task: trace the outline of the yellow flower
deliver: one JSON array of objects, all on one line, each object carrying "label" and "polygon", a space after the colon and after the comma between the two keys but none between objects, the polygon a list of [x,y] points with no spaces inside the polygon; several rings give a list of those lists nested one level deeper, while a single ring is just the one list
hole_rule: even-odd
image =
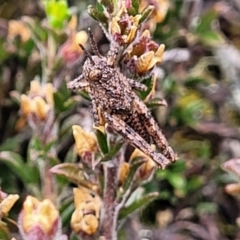
[{"label": "yellow flower", "polygon": [[73,135],[75,140],[77,153],[80,155],[81,155],[86,152],[94,152],[97,148],[97,142],[95,134],[92,132],[87,132],[83,130],[81,126],[73,125],[72,127],[73,131]]},{"label": "yellow flower", "polygon": [[95,234],[98,228],[99,222],[99,220],[93,215],[86,215],[83,219],[81,226],[81,230],[86,233],[86,234],[91,235]]},{"label": "yellow flower", "polygon": [[54,101],[53,94],[55,90],[52,84],[50,83],[48,83],[43,86],[43,91],[45,94],[46,101],[49,105],[54,106]]},{"label": "yellow flower", "polygon": [[20,36],[22,41],[25,42],[26,42],[30,39],[31,35],[31,31],[25,26],[23,22],[16,20],[10,20],[9,23],[8,32],[8,36],[14,38],[17,36]]},{"label": "yellow flower", "polygon": [[75,188],[73,189],[75,210],[73,213],[71,220],[71,225],[74,231],[77,232],[83,232],[89,235],[93,235],[97,230],[99,225],[99,221],[101,204],[101,200],[99,196],[95,193],[92,191],[88,189],[83,187],[78,187],[80,188]]},{"label": "yellow flower", "polygon": [[110,32],[112,35],[117,34],[121,34],[121,29],[119,23],[118,25],[119,18],[115,17],[114,16],[110,23]]},{"label": "yellow flower", "polygon": [[98,228],[99,224],[99,219],[95,216],[91,214],[86,214],[88,215],[83,216],[82,211],[82,209],[76,209],[73,214],[72,216],[71,225],[73,230],[78,233],[79,232],[83,232],[89,235],[91,235],[95,234]]},{"label": "yellow flower", "polygon": [[51,108],[42,97],[38,96],[37,96],[32,100],[31,105],[32,109],[31,109],[36,115],[39,119],[44,120],[46,117],[48,112]]},{"label": "yellow flower", "polygon": [[75,188],[73,189],[74,201],[75,208],[77,208],[79,204],[80,204],[85,201],[91,201],[92,199],[91,191],[88,189],[84,187],[78,187],[80,188]]},{"label": "yellow flower", "polygon": [[47,117],[48,112],[52,109],[53,109],[54,102],[53,97],[54,89],[52,84],[50,83],[44,84],[46,85],[41,86],[39,82],[35,80],[33,80],[30,84],[30,89],[28,95],[22,94],[21,97],[21,110],[23,114],[27,117],[30,113],[34,113],[37,117],[38,119],[43,120]]},{"label": "yellow flower", "polygon": [[163,45],[162,43],[157,50],[156,52],[152,51],[147,52],[140,56],[137,60],[136,65],[138,73],[143,73],[148,71],[152,69],[156,64],[161,62],[162,60],[163,54],[165,47],[164,43]]},{"label": "yellow flower", "polygon": [[34,229],[40,229],[44,234],[48,236],[52,235],[54,230],[57,231],[57,227],[59,218],[59,213],[58,211],[52,202],[48,199],[46,199],[41,202],[37,199],[31,196],[28,196],[25,201],[23,205],[21,223],[24,234],[28,235],[34,232]]},{"label": "yellow flower", "polygon": [[135,16],[130,16],[128,15],[126,7],[124,2],[123,0],[121,7],[116,16],[113,17],[109,25],[109,30],[111,35],[121,43],[119,44],[127,44],[131,43],[134,39],[139,25],[139,21],[142,17],[139,13]]},{"label": "yellow flower", "polygon": [[11,209],[15,203],[19,198],[19,195],[15,194],[10,194],[8,195],[4,198],[2,199],[4,200],[0,201],[0,216],[6,216]]},{"label": "yellow flower", "polygon": [[150,71],[156,64],[161,62],[163,57],[165,46],[164,44],[159,45],[151,39],[151,35],[148,29],[142,32],[142,33],[136,40],[132,45],[127,48],[126,55],[124,59],[127,69],[129,66],[129,71],[131,71],[135,74],[139,74],[142,75]]},{"label": "yellow flower", "polygon": [[124,43],[131,43],[134,39],[138,28],[140,17],[141,19],[141,15],[137,14],[139,15],[133,16],[135,17],[130,16],[130,21],[132,25],[131,26],[127,31],[127,33],[122,36],[124,41]]}]

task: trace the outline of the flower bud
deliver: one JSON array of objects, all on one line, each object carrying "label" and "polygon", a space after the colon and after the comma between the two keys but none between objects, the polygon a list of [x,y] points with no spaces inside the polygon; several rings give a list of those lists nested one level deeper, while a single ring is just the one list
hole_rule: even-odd
[{"label": "flower bud", "polygon": [[44,120],[46,118],[47,114],[50,109],[50,107],[42,97],[39,96],[35,97],[32,101],[32,112],[36,114],[36,115],[40,120]]},{"label": "flower bud", "polygon": [[22,113],[26,116],[32,111],[31,102],[30,98],[26,95],[24,94],[22,94],[21,97],[21,106],[20,106]]},{"label": "flower bud", "polygon": [[83,153],[88,152],[94,152],[97,148],[97,142],[95,134],[91,132],[87,132],[83,130],[80,126],[74,125],[73,127],[72,125],[74,139],[75,139],[77,153],[81,156]]},{"label": "flower bud", "polygon": [[30,86],[29,95],[40,95],[42,93],[41,88],[40,82],[36,80],[34,80],[30,82]]}]

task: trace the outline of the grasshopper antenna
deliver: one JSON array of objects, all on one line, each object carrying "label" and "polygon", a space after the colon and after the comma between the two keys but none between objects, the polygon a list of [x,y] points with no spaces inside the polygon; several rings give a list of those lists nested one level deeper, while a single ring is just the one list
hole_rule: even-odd
[{"label": "grasshopper antenna", "polygon": [[95,64],[92,57],[89,53],[84,47],[83,45],[79,43],[79,45],[80,47],[87,56],[93,65],[95,65]]},{"label": "grasshopper antenna", "polygon": [[88,28],[88,32],[89,36],[90,44],[94,54],[98,56],[100,58],[102,57],[100,53],[99,52],[97,45],[95,41],[92,33],[91,28]]}]

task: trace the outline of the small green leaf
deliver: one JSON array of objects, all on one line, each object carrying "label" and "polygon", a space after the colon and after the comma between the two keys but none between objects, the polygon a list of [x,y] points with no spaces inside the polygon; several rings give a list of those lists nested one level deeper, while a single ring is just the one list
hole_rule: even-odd
[{"label": "small green leaf", "polygon": [[111,148],[108,152],[108,153],[104,155],[104,157],[100,160],[104,162],[105,161],[110,161],[118,152],[121,148],[124,143],[123,141],[120,141],[118,142],[112,146],[111,147]]},{"label": "small green leaf", "polygon": [[205,33],[207,31],[211,30],[212,26],[212,22],[217,18],[218,12],[213,9],[210,10],[206,12],[201,16],[199,20],[199,24],[197,25],[196,30],[195,28],[196,33]]},{"label": "small green leaf", "polygon": [[220,44],[224,44],[225,42],[224,38],[223,37],[220,32],[216,31],[213,31],[209,30],[204,33],[200,34],[198,34],[200,40],[204,43],[211,46],[215,46]]},{"label": "small green leaf", "polygon": [[0,160],[4,161],[19,177],[27,187],[31,184],[30,183],[34,184],[38,184],[39,179],[39,175],[38,171],[35,167],[31,166],[28,164],[26,164],[20,155],[16,153],[8,151],[4,151],[0,152]]},{"label": "small green leaf", "polygon": [[97,137],[98,143],[98,145],[100,149],[103,154],[107,154],[108,153],[108,149],[107,138],[106,134],[102,133],[100,130],[96,130],[95,133]]},{"label": "small green leaf", "polygon": [[44,154],[43,147],[41,143],[36,137],[32,137],[29,143],[28,148],[28,153],[27,162],[30,163],[35,162],[39,159],[42,158],[43,154]]},{"label": "small green leaf", "polygon": [[74,146],[75,148],[74,144],[72,147],[67,150],[66,156],[64,160],[65,163],[72,163],[76,162],[77,156],[77,154],[74,150]]},{"label": "small green leaf", "polygon": [[2,143],[1,143],[0,147],[0,151],[9,151],[18,152],[20,150],[21,146],[22,139],[19,135],[15,135],[15,136],[4,139],[6,140]]},{"label": "small green leaf", "polygon": [[207,86],[208,84],[206,80],[202,78],[195,77],[191,77],[187,79],[184,84],[186,86],[184,87],[193,88],[199,85],[200,84],[205,85],[203,86]]},{"label": "small green leaf", "polygon": [[154,79],[151,77],[147,78],[141,83],[143,84],[147,87],[147,91],[141,91],[141,92],[139,91],[138,93],[139,97],[143,100],[147,97],[152,90],[154,82]]},{"label": "small green leaf", "polygon": [[53,140],[47,143],[43,146],[43,151],[46,153],[50,152],[51,149],[55,147],[57,139],[53,139]]},{"label": "small green leaf", "polygon": [[0,53],[1,51],[0,58],[0,64],[6,59],[7,59],[9,55],[9,51],[6,49],[5,44],[5,40],[6,39],[2,38],[0,40]]},{"label": "small green leaf", "polygon": [[149,194],[148,194],[142,197],[134,202],[128,206],[125,207],[120,211],[118,219],[120,220],[123,219],[136,210],[140,208],[149,203],[155,199],[159,196],[159,194],[158,192],[154,192]]},{"label": "small green leaf", "polygon": [[4,239],[8,240],[6,239],[11,239],[9,232],[9,230],[7,226],[7,224],[0,220],[0,239]]},{"label": "small green leaf", "polygon": [[164,100],[166,99],[159,98],[154,98],[152,99],[147,102],[146,101],[146,106],[151,109],[156,108],[161,106],[165,106],[166,108],[167,104],[168,103]]},{"label": "small green leaf", "polygon": [[71,221],[71,217],[73,212],[75,209],[74,205],[73,200],[71,197],[66,203],[61,205],[60,214],[61,212],[61,218],[63,226],[63,227],[67,227],[70,221]]},{"label": "small green leaf", "polygon": [[[114,4],[112,0],[101,0],[99,1],[103,4],[101,5],[104,5],[107,10],[108,13],[112,13],[114,9]],[[105,10],[103,9],[101,12],[102,12]]]},{"label": "small green leaf", "polygon": [[139,0],[131,0],[131,6],[127,8],[128,13],[133,16],[137,15],[139,10]]},{"label": "small green leaf", "polygon": [[134,8],[136,13],[138,13],[139,7],[139,0],[134,0],[130,1],[132,2],[132,7]]},{"label": "small green leaf", "polygon": [[188,178],[187,186],[187,190],[188,192],[193,191],[195,191],[201,187],[202,187],[203,183],[203,180],[201,176],[195,176],[191,177],[189,180]]},{"label": "small green leaf", "polygon": [[212,27],[212,22],[217,19],[218,13],[213,9],[208,10],[204,15],[203,14],[199,20],[199,23],[195,29],[195,32],[199,39],[205,43],[211,46],[215,46],[216,45],[225,43],[225,41],[223,37],[220,32]]},{"label": "small green leaf", "polygon": [[141,17],[139,21],[139,25],[140,24],[149,17],[152,12],[154,8],[154,6],[150,5],[144,9],[141,13],[142,16]]},{"label": "small green leaf", "polygon": [[89,95],[86,91],[81,91],[80,94],[83,98],[90,101],[91,99]]},{"label": "small green leaf", "polygon": [[208,202],[202,202],[198,204],[197,208],[197,212],[200,214],[206,213],[215,214],[217,212],[218,208],[217,204],[216,203]]},{"label": "small green leaf", "polygon": [[89,5],[87,10],[88,10],[89,15],[98,22],[99,22],[103,24],[106,29],[108,25],[108,20],[104,13],[97,10],[94,6],[90,5]]},{"label": "small green leaf", "polygon": [[21,94],[17,91],[11,91],[10,94],[11,99],[16,103],[19,105],[21,104]]},{"label": "small green leaf", "polygon": [[70,93],[65,84],[56,92],[55,92],[53,96],[54,100],[54,106],[57,112],[63,112],[67,110],[73,106],[74,102],[70,97]]},{"label": "small green leaf", "polygon": [[80,164],[70,163],[63,163],[55,166],[50,169],[50,172],[58,175],[63,177],[76,184],[79,185],[85,186],[86,188],[90,188],[92,187],[90,183],[85,179],[85,176],[83,170],[79,165]]}]

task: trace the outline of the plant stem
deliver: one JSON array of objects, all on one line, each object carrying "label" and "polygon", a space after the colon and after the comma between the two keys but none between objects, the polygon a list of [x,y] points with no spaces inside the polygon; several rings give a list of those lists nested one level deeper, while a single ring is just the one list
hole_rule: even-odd
[{"label": "plant stem", "polygon": [[118,211],[116,199],[118,183],[118,174],[119,166],[121,161],[122,153],[120,152],[121,153],[117,154],[113,160],[106,163],[104,167],[104,173],[105,183],[103,195],[103,205],[101,213],[100,226],[100,236],[105,238],[103,239],[108,240],[116,240],[117,238],[117,223]]}]

